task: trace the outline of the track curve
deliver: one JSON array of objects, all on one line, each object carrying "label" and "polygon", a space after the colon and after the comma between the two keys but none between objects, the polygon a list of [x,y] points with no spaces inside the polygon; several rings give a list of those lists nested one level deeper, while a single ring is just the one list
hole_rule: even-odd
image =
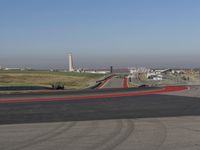
[{"label": "track curve", "polygon": [[92,99],[109,98],[121,97],[136,96],[148,95],[164,93],[173,92],[182,91],[188,89],[188,87],[186,86],[167,86],[157,89],[153,89],[141,91],[127,91],[110,93],[100,94],[81,95],[76,96],[76,95],[69,96],[57,97],[38,98],[18,99],[6,99],[0,98],[0,103],[10,103],[25,102],[50,101],[68,101],[75,100]]}]

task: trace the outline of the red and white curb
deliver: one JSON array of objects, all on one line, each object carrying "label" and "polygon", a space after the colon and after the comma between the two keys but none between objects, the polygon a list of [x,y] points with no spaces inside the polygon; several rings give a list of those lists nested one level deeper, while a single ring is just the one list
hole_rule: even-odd
[{"label": "red and white curb", "polygon": [[128,88],[129,87],[128,84],[128,78],[125,77],[123,80],[123,88]]}]

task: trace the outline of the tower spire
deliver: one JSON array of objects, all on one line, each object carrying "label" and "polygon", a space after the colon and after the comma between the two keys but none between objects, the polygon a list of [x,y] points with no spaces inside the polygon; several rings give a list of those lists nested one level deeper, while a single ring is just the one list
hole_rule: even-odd
[{"label": "tower spire", "polygon": [[68,54],[69,68],[69,72],[73,72],[74,71],[73,60],[72,53],[70,53]]}]

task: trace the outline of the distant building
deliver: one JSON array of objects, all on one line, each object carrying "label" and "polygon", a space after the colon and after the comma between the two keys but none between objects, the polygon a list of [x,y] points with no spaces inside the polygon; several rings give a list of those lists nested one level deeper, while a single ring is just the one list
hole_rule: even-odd
[{"label": "distant building", "polygon": [[163,80],[163,75],[159,75],[151,74],[147,74],[147,78],[151,80],[159,81]]},{"label": "distant building", "polygon": [[88,73],[101,74],[106,74],[110,73],[110,70],[104,70],[98,69],[100,70],[96,70],[90,69],[92,70],[85,70],[82,72]]},{"label": "distant building", "polygon": [[68,62],[69,68],[69,72],[71,72],[75,71],[73,64],[73,58],[71,53],[69,53],[68,56]]},{"label": "distant building", "polygon": [[25,70],[22,68],[4,68],[4,70]]},{"label": "distant building", "polygon": [[140,67],[138,68],[133,68],[129,69],[129,73],[132,74],[142,73],[146,73],[150,72],[150,69],[144,68],[145,67]]}]

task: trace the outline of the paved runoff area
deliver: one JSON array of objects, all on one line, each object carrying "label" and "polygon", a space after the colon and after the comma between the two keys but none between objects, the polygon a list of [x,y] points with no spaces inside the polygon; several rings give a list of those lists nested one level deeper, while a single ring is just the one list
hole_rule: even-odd
[{"label": "paved runoff area", "polygon": [[[115,97],[84,99],[73,101],[66,100],[58,101],[40,101],[32,102],[0,103],[0,150],[87,150],[159,150],[199,150],[200,148],[200,86],[190,86],[187,90],[175,92],[157,94]],[[11,97],[1,95],[0,99],[8,99]],[[118,90],[121,92],[126,89],[112,89],[115,93]],[[103,89],[101,94],[109,92]],[[61,91],[57,96],[62,95]]]}]

